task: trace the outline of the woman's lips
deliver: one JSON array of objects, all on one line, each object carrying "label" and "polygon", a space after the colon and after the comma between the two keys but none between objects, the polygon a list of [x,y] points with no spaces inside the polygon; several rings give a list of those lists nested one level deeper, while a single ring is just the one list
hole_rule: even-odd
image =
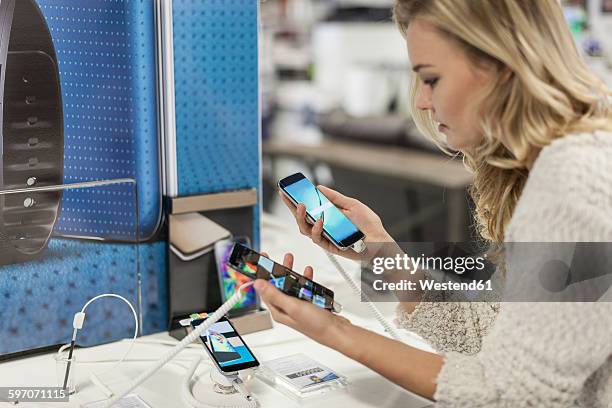
[{"label": "woman's lips", "polygon": [[438,126],[438,130],[440,133],[444,133],[444,132],[449,129],[448,128],[447,126],[443,124],[439,124]]}]

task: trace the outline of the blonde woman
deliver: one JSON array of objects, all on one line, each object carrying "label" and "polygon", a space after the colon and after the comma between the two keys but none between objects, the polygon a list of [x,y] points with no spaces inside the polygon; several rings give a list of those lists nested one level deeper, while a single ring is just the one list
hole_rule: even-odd
[{"label": "blonde woman", "polygon": [[[612,109],[609,90],[584,67],[563,17],[558,0],[397,0],[394,17],[406,41],[415,78],[413,89],[413,115],[421,130],[449,151],[460,151],[475,177],[471,192],[482,237],[492,243],[531,241],[557,242],[612,241]],[[430,303],[425,292],[420,302],[400,305],[397,322],[427,338],[440,354],[427,353],[356,326],[342,318],[299,300],[286,296],[264,281],[257,281],[256,287],[277,321],[289,325],[317,341],[355,359],[408,390],[437,401],[439,407],[612,407],[612,305],[604,303]],[[377,216],[361,202],[321,186],[323,193],[365,233],[369,242],[392,242]],[[305,207],[287,204],[294,212],[301,232],[329,251],[335,250],[321,235],[321,222],[311,226],[305,221]],[[288,253],[284,264],[291,266],[294,258]],[[312,277],[312,267],[304,272]]]}]

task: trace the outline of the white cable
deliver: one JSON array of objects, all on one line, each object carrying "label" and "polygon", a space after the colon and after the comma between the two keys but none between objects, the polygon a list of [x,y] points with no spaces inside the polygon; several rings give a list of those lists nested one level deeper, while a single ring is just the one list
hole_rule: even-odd
[{"label": "white cable", "polygon": [[66,348],[71,347],[71,352],[72,352],[76,339],[78,330],[82,329],[86,316],[85,311],[89,305],[100,298],[111,297],[119,299],[126,303],[129,307],[133,315],[135,328],[134,330],[134,334],[129,347],[118,361],[108,369],[97,374],[90,372],[90,381],[100,389],[107,397],[111,397],[112,393],[99,377],[100,376],[113,370],[120,365],[131,351],[136,341],[139,327],[137,314],[132,304],[125,298],[123,296],[111,293],[104,293],[96,296],[87,301],[82,308],[80,312],[76,313],[73,319],[73,332],[71,340],[71,344],[67,344],[61,347],[58,351],[58,357]]},{"label": "white cable", "polygon": [[234,295],[229,299],[218,309],[203,322],[199,325],[189,334],[185,337],[174,347],[165,354],[154,364],[147,370],[141,374],[135,379],[122,391],[109,400],[104,406],[106,408],[111,408],[122,398],[145,381],[162,367],[188,345],[197,339],[203,332],[207,330],[230,310],[233,306],[239,302],[242,296],[241,290],[252,285],[255,282],[251,281],[240,286]]},{"label": "white cable", "polygon": [[391,337],[399,341],[403,341],[401,337],[389,321],[384,316],[372,301],[366,293],[362,291],[359,285],[340,263],[336,257],[336,256],[326,251],[324,251],[329,259],[352,289],[365,302],[377,320]]},{"label": "white cable", "polygon": [[124,360],[131,351],[136,341],[138,334],[138,329],[139,327],[137,314],[132,304],[125,298],[123,296],[111,293],[106,293],[94,297],[87,302],[85,304],[81,310],[81,313],[84,315],[87,307],[92,303],[98,299],[107,297],[111,297],[119,299],[126,303],[130,308],[133,315],[134,319],[135,328],[133,337],[131,342],[128,348],[121,358],[113,366],[108,369],[97,374],[99,376],[103,375],[113,370],[119,366]]},{"label": "white cable", "polygon": [[[177,343],[178,345],[178,341],[174,340],[154,339],[147,339],[139,338],[141,339],[137,339],[137,343],[140,344],[149,344],[163,346],[172,346],[170,347],[176,346]],[[187,348],[192,348],[194,349],[201,350],[201,346],[200,346],[196,344],[192,344],[192,345],[187,346]]]},{"label": "white cable", "polygon": [[[116,359],[97,359],[95,360],[79,360],[78,363],[79,365],[86,364],[98,364],[111,363],[116,362]],[[149,362],[153,362],[159,360],[156,358],[126,358],[123,363],[136,363]],[[186,357],[181,359],[174,359],[173,362],[190,362],[191,360]]]},{"label": "white cable", "polygon": [[[201,356],[195,359],[194,359],[184,379],[182,386],[182,394],[184,401],[196,408],[208,408],[212,407],[219,408],[257,408],[257,403],[254,399],[250,400],[245,400],[242,404],[236,405],[219,405],[201,402],[194,397],[191,390],[191,380],[196,370],[202,359]],[[243,396],[246,391],[238,389]]]}]

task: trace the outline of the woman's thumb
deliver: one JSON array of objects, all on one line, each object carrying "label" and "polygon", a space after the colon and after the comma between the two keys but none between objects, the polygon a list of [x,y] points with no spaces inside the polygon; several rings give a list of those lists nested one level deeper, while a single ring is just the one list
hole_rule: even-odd
[{"label": "woman's thumb", "polygon": [[324,196],[328,199],[334,204],[339,207],[345,208],[349,207],[354,199],[346,196],[337,191],[322,185],[316,187],[322,192]]}]

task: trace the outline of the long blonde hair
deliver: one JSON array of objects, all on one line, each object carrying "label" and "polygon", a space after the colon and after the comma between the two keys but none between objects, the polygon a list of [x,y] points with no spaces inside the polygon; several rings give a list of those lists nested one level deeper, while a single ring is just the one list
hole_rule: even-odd
[{"label": "long blonde hair", "polygon": [[[498,243],[503,242],[505,228],[511,218],[528,176],[527,165],[539,149],[568,134],[612,129],[612,94],[600,80],[589,71],[580,57],[557,0],[397,0],[394,9],[395,21],[404,35],[411,21],[415,19],[428,22],[459,45],[474,63],[496,67],[500,73],[505,71],[509,76],[502,81],[491,84],[480,99],[483,139],[479,145],[463,153],[465,165],[474,173],[474,184],[469,188],[476,207],[475,212],[479,233],[487,240]],[[444,149],[444,136],[438,133],[430,112],[416,110],[415,99],[421,85],[414,77],[411,93],[413,119],[421,131],[432,138]]]}]

